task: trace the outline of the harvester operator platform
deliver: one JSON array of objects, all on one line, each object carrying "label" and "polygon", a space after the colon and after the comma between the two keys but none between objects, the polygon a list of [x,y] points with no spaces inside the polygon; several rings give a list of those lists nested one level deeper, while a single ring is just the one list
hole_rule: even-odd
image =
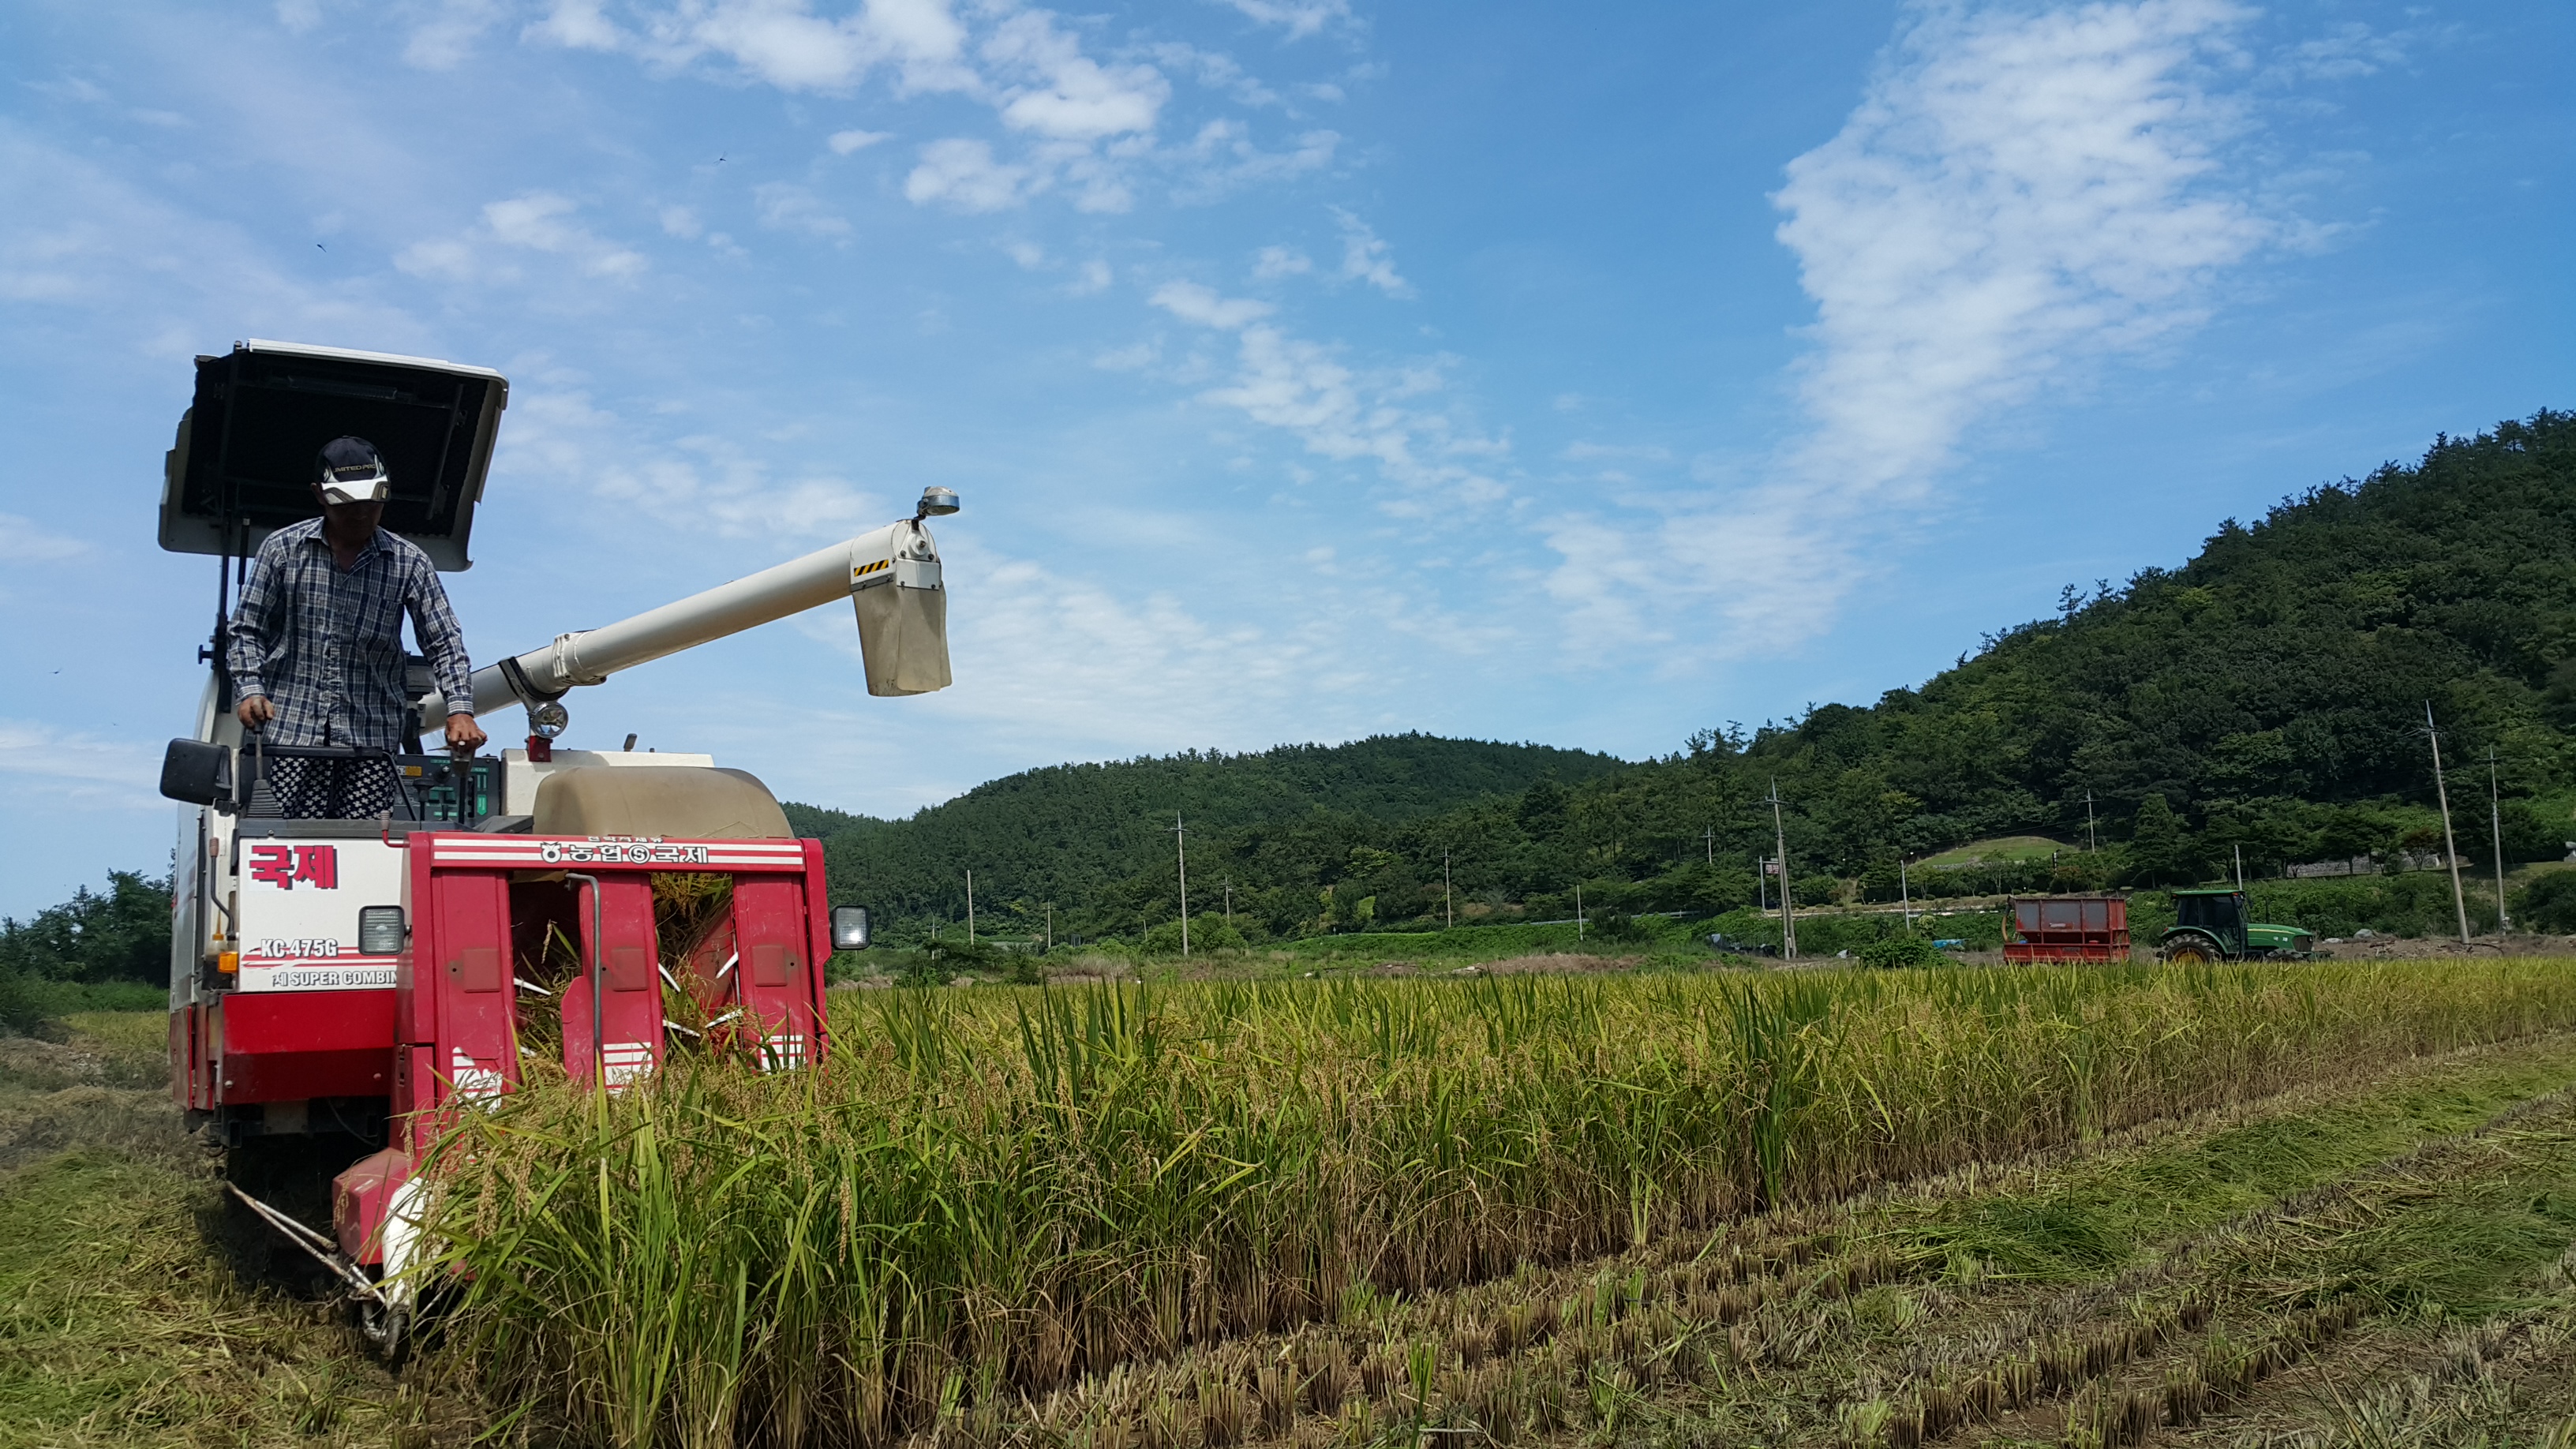
[{"label": "harvester operator platform", "polygon": [[[376,447],[364,439],[343,436],[322,447],[314,489],[323,516],[278,528],[261,544],[229,631],[226,656],[242,724],[285,746],[354,746],[363,751],[408,752],[414,747],[415,713],[406,693],[399,621],[407,612],[436,688],[449,700],[471,700],[470,667],[462,632],[432,563],[419,547],[379,526],[392,483]],[[279,812],[288,817],[365,818],[389,809],[394,784],[392,760],[271,758],[265,764]],[[451,749],[472,750],[487,741],[470,712],[454,711],[445,720],[445,741]]]}]

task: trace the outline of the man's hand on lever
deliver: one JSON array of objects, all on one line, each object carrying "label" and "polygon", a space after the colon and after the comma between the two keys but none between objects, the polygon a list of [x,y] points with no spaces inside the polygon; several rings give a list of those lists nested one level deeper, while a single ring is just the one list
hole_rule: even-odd
[{"label": "man's hand on lever", "polygon": [[448,715],[445,730],[446,742],[451,751],[469,754],[487,743],[488,737],[478,726],[473,715],[465,712],[453,712]]},{"label": "man's hand on lever", "polygon": [[265,695],[249,695],[239,701],[236,712],[237,717],[246,728],[256,730],[276,718],[277,710]]}]

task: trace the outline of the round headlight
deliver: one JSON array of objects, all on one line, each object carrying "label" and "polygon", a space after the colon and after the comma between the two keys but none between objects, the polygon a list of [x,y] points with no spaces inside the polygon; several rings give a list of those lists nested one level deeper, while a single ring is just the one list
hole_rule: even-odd
[{"label": "round headlight", "polygon": [[557,737],[569,726],[569,712],[559,700],[547,700],[533,706],[527,711],[531,732],[540,737],[551,740]]}]

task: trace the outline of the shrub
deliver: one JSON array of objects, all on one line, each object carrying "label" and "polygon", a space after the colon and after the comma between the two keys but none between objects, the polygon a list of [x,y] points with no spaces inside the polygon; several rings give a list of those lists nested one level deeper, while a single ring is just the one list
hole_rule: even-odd
[{"label": "shrub", "polygon": [[[1189,947],[1194,954],[1224,949],[1243,949],[1247,944],[1241,933],[1220,914],[1211,912],[1194,915],[1189,927]],[[1143,937],[1141,948],[1145,954],[1177,956],[1183,950],[1180,922],[1176,919],[1154,927]]]},{"label": "shrub", "polygon": [[1943,958],[1924,937],[1908,934],[1896,934],[1863,945],[1857,956],[1863,966],[1875,969],[1890,969],[1938,964]]},{"label": "shrub", "polygon": [[2553,933],[2576,933],[2576,871],[2545,872],[2511,899],[2514,920],[2525,929]]}]

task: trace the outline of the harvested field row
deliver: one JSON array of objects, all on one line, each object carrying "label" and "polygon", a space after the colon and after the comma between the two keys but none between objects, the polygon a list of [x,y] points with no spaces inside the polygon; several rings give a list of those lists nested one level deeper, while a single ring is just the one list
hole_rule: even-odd
[{"label": "harvested field row", "polygon": [[[451,1341],[492,1396],[584,1440],[883,1444],[916,1433],[990,1444],[1029,1435],[1114,1449],[1212,1449],[1250,1437],[1371,1438],[1423,1429],[1448,1404],[1488,1437],[1618,1429],[1628,1405],[1813,1360],[1858,1305],[1919,1321],[2010,1262],[1978,1246],[1974,1219],[1858,1232],[1841,1203],[1877,1188],[2029,1156],[2441,1052],[2576,1028],[2576,972],[2562,962],[1908,973],[1603,981],[1544,978],[972,994],[884,993],[842,1010],[839,1051],[826,1070],[783,1080],[683,1070],[611,1103],[539,1089],[469,1124],[440,1219],[470,1280]],[[1389,1305],[1463,1304],[1467,1334],[1353,1341]],[[1621,1253],[1577,1294],[1528,1284]],[[1832,1430],[1847,1440],[1880,1436],[1872,1394]],[[1183,1394],[1167,1381],[1184,1364],[1208,1368]]]}]

